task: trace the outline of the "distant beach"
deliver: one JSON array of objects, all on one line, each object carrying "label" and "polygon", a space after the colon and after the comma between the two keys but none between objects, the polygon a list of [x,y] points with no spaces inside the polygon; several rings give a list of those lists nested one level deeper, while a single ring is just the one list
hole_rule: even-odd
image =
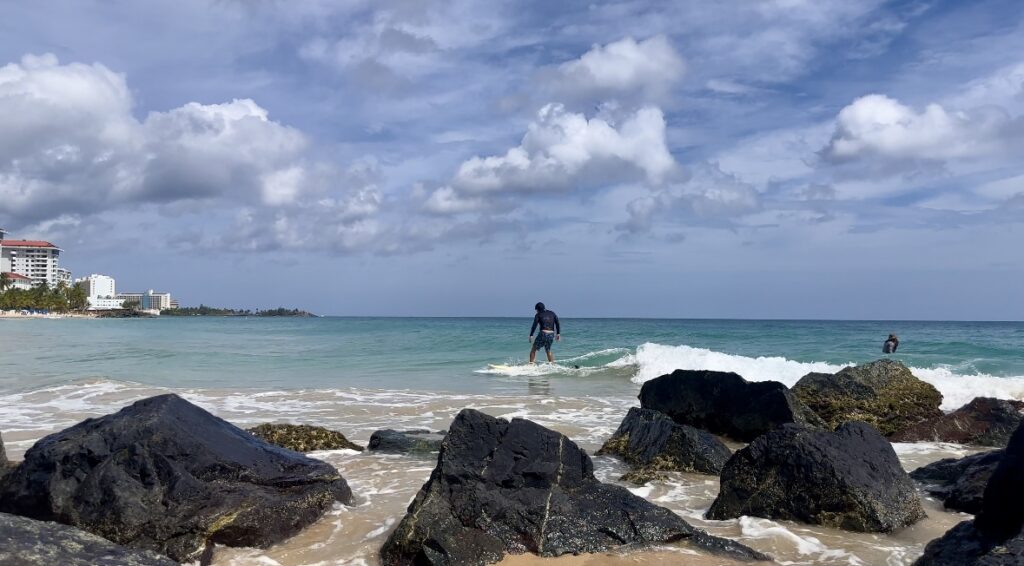
[{"label": "distant beach", "polygon": [[96,318],[96,315],[91,313],[34,313],[18,311],[0,311],[0,319],[85,319]]}]

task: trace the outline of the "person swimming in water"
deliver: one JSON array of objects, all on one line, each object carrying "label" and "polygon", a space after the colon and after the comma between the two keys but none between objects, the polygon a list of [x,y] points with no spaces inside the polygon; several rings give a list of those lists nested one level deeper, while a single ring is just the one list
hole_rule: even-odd
[{"label": "person swimming in water", "polygon": [[882,351],[886,354],[891,354],[896,352],[898,348],[899,344],[899,338],[894,334],[890,334],[885,342],[884,342]]},{"label": "person swimming in water", "polygon": [[[530,331],[529,339],[532,344],[531,350],[529,356],[529,360],[531,364],[535,363],[536,354],[539,348],[544,347],[549,362],[554,362],[554,357],[551,350],[554,341],[560,341],[560,322],[557,315],[552,311],[546,309],[544,303],[538,302],[535,306],[536,313]],[[535,340],[534,333],[539,327],[540,331]]]}]

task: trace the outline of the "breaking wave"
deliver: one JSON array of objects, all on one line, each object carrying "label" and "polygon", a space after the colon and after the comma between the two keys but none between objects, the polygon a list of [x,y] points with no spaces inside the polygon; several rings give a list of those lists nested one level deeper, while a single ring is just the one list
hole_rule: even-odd
[{"label": "breaking wave", "polygon": [[[607,367],[635,366],[634,382],[641,383],[677,369],[726,371],[736,373],[751,381],[764,381],[773,380],[792,386],[803,376],[811,372],[833,373],[854,363],[838,364],[823,362],[802,362],[774,356],[751,357],[726,353],[684,345],[671,346],[645,342],[635,352],[612,362]],[[1024,376],[995,376],[983,373],[958,373],[956,369],[974,370],[969,365],[959,368],[940,366],[932,368],[910,367],[911,371],[919,378],[934,385],[943,395],[942,409],[947,410],[957,409],[979,395],[1008,399],[1024,399]]]}]

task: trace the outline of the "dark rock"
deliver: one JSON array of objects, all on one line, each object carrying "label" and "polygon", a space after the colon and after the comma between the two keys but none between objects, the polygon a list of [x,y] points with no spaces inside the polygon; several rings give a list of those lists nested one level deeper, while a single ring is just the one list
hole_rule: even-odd
[{"label": "dark rock", "polygon": [[619,486],[600,483],[594,476],[592,462],[586,453],[565,436],[524,419],[500,420],[466,408],[457,415],[442,444],[436,467],[409,507],[408,512],[380,550],[383,565],[476,565],[497,562],[507,553],[533,553],[545,556],[600,552],[624,545],[687,540],[699,547],[740,559],[767,559],[763,555],[737,543],[709,535],[691,526],[670,510],[654,505]]},{"label": "dark rock", "polygon": [[95,566],[177,566],[178,563],[151,551],[129,549],[98,536],[78,529],[57,523],[40,521],[0,512],[0,539],[3,543],[0,547],[0,564],[11,565],[26,565]]},{"label": "dark rock", "polygon": [[342,433],[321,427],[309,425],[277,424],[265,423],[247,430],[253,435],[269,443],[298,452],[304,453],[321,450],[331,450],[348,449],[362,451],[363,447],[349,441]]},{"label": "dark rock", "polygon": [[7,467],[9,463],[6,454],[2,438],[2,435],[0,435],[0,477],[3,473],[3,470]]},{"label": "dark rock", "polygon": [[984,554],[991,545],[983,540],[979,532],[975,529],[973,521],[965,521],[958,524],[946,532],[943,536],[928,543],[922,556],[914,564],[918,566],[965,566],[977,564],[978,559]]},{"label": "dark rock", "polygon": [[335,501],[351,502],[351,489],[332,466],[262,441],[174,395],[163,395],[139,401],[112,415],[86,421],[40,440],[25,455],[24,462],[6,477],[0,490],[0,511],[69,524],[130,547],[154,550],[181,562],[210,558],[204,552],[213,542],[230,546],[266,546],[284,540],[319,518]]},{"label": "dark rock", "polygon": [[973,455],[958,459],[951,458],[941,460],[917,469],[910,473],[910,477],[928,485],[927,491],[944,502],[946,508],[973,514],[977,514],[981,508],[985,487],[1003,455],[1002,449]]},{"label": "dark rock", "polygon": [[842,424],[835,432],[822,431],[796,425],[789,425],[766,434],[735,454],[726,464],[721,476],[721,491],[706,515],[711,519],[722,520],[747,515],[774,519],[793,520],[859,532],[890,532],[913,523],[926,516],[913,483],[902,467],[891,445],[871,426],[859,421]]},{"label": "dark rock", "polygon": [[943,416],[940,407],[942,395],[930,384],[915,377],[906,366],[896,360],[884,359],[862,365],[845,368],[835,374],[811,373],[800,379],[793,387],[793,393],[833,428],[846,421],[862,421],[872,425],[887,436],[928,419]]},{"label": "dark rock", "polygon": [[922,566],[943,565],[983,565],[987,566],[1024,564],[1024,473],[1024,423],[1013,434],[1002,457],[986,487],[981,507],[974,521],[963,522],[926,546],[924,555],[915,563]]},{"label": "dark rock", "polygon": [[988,551],[985,555],[981,556],[976,563],[977,566],[1019,566],[1024,565],[1024,534],[1020,534],[1010,539]]},{"label": "dark rock", "polygon": [[1020,533],[1008,539],[998,540],[990,538],[977,529],[976,521],[964,521],[953,527],[941,537],[928,543],[922,556],[913,565],[918,566],[1024,566],[1024,533]]},{"label": "dark rock", "polygon": [[977,397],[966,405],[948,414],[929,419],[899,431],[890,437],[890,441],[901,442],[934,441],[986,446],[1005,447],[1013,433],[1024,419],[1021,411],[1024,407],[1024,401],[1016,401],[982,397]]},{"label": "dark rock", "polygon": [[425,430],[398,431],[390,429],[377,430],[372,434],[368,446],[369,450],[388,453],[427,453],[436,452],[440,449],[445,433],[442,431],[436,432]]},{"label": "dark rock", "polygon": [[748,382],[735,373],[707,371],[677,370],[672,373],[647,381],[642,387],[639,397],[642,407],[665,413],[676,422],[743,441],[749,441],[783,424],[794,423],[823,428],[822,420],[796,398],[784,385],[778,382]]},{"label": "dark rock", "polygon": [[733,452],[712,434],[687,425],[679,425],[665,414],[652,410],[633,407],[612,437],[603,445],[597,454],[610,454],[620,456],[634,469],[623,477],[624,481],[642,484],[649,480],[663,477],[662,473],[668,471],[691,472],[718,475]]},{"label": "dark rock", "polygon": [[982,508],[975,521],[978,529],[987,537],[1001,541],[1018,534],[1024,526],[1024,423],[1017,428],[1006,448],[1003,457],[986,486]]}]

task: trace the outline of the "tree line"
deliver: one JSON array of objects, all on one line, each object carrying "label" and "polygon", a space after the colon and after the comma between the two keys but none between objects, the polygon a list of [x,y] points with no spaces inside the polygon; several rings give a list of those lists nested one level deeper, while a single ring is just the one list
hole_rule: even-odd
[{"label": "tree line", "polygon": [[287,309],[282,307],[274,309],[260,310],[217,308],[201,304],[199,307],[182,307],[175,309],[167,309],[161,310],[161,315],[168,316],[247,316],[270,317],[311,317],[316,315],[297,309]]},{"label": "tree line", "polygon": [[63,282],[54,287],[50,287],[45,282],[30,289],[12,288],[12,282],[8,274],[4,273],[0,275],[0,310],[31,310],[55,312],[82,311],[88,307],[88,292],[83,284],[68,285]]}]

